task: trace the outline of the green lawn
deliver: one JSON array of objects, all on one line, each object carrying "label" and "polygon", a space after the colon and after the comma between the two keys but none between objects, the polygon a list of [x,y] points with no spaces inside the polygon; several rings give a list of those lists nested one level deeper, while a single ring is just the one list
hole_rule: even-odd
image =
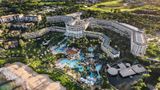
[{"label": "green lawn", "polygon": [[0,65],[2,65],[6,63],[6,60],[2,59],[0,59]]},{"label": "green lawn", "polygon": [[114,9],[118,9],[122,12],[126,11],[129,12],[137,10],[142,10],[149,9],[160,10],[160,7],[154,5],[150,5],[136,6],[133,7],[129,6],[124,6],[122,0],[112,0],[114,1],[110,1],[99,3],[89,7],[84,7],[80,9],[85,10],[99,11],[106,12],[110,12]]}]

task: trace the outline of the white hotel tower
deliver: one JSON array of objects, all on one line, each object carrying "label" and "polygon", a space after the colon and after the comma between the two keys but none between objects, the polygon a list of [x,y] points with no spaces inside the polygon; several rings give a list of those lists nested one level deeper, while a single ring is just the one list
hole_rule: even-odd
[{"label": "white hotel tower", "polygon": [[66,26],[66,30],[65,35],[67,36],[76,37],[74,38],[79,38],[83,37],[84,33],[84,32],[87,28],[89,24],[90,23],[86,20],[81,20],[79,15],[78,17],[76,17],[70,21],[69,21],[65,24]]},{"label": "white hotel tower", "polygon": [[141,30],[136,27],[133,26],[125,23],[122,23],[115,21],[101,20],[90,18],[90,27],[94,27],[99,26],[106,28],[115,32],[120,33],[121,36],[125,36],[129,38],[131,42],[131,48],[130,50],[133,55],[138,56],[144,56],[146,52],[147,44],[145,33]]},{"label": "white hotel tower", "polygon": [[[131,41],[131,53],[136,56],[144,56],[144,55],[146,52],[147,44],[146,37],[143,31],[142,31],[136,27],[133,26],[128,24],[122,23],[120,23],[123,28],[123,30],[126,30],[128,33],[130,37],[129,37]],[[122,29],[122,28],[118,28],[121,29]]]},{"label": "white hotel tower", "polygon": [[135,33],[134,31],[132,35],[131,33],[131,51],[133,55],[139,56],[143,56],[146,52],[146,50],[147,46],[145,37],[143,33],[138,31],[135,31]]}]

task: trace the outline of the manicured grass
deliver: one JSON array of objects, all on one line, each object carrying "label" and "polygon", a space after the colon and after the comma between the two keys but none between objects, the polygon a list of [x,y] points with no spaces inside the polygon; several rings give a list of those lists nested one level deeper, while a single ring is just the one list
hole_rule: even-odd
[{"label": "manicured grass", "polygon": [[137,10],[148,10],[146,9],[160,10],[160,7],[154,5],[150,5],[136,6],[133,7],[129,6],[124,6],[122,2],[122,0],[113,0],[115,1],[110,1],[99,3],[89,7],[81,8],[82,10],[86,10],[99,11],[106,12],[110,12],[114,9],[118,9],[122,12],[126,11],[129,12]]},{"label": "manicured grass", "polygon": [[2,65],[6,63],[6,60],[2,59],[0,59],[0,65]]}]

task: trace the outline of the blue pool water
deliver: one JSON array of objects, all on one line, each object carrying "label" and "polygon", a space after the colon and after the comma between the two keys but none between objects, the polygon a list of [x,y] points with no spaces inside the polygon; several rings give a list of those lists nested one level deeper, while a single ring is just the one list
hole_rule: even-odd
[{"label": "blue pool water", "polygon": [[78,62],[80,61],[76,60],[70,60],[68,63],[69,67],[72,68],[77,68],[78,66]]},{"label": "blue pool water", "polygon": [[66,45],[64,43],[64,45],[57,48],[54,50],[58,53],[64,53],[65,51]]},{"label": "blue pool water", "polygon": [[57,54],[58,53],[62,53],[64,51],[62,50],[58,48],[59,49],[56,49]]},{"label": "blue pool water", "polygon": [[70,61],[66,59],[64,59],[60,61],[61,64],[65,64]]},{"label": "blue pool water", "polygon": [[95,76],[95,74],[91,72],[90,75],[91,78],[94,78]]},{"label": "blue pool water", "polygon": [[96,71],[100,72],[99,71],[101,70],[102,66],[102,65],[98,64],[97,66],[96,64]]},{"label": "blue pool water", "polygon": [[98,77],[98,79],[102,77],[100,76],[99,71],[101,70],[102,66],[103,65],[99,64],[97,65],[96,66],[96,70],[98,74],[97,79]]},{"label": "blue pool water", "polygon": [[79,71],[82,72],[84,71],[84,67],[80,65],[79,64],[80,61],[78,60],[69,60],[65,58],[66,59],[63,59],[59,62],[62,64],[64,64],[73,69],[76,68],[78,68]]},{"label": "blue pool water", "polygon": [[[80,72],[83,72],[84,71],[84,67],[78,63],[80,63],[80,60],[69,60],[66,58],[63,59],[59,62],[63,65],[66,65],[71,68],[74,69],[74,68],[78,68],[79,73]],[[103,65],[99,64],[97,65],[96,66],[96,71],[99,72],[101,70],[102,66]],[[90,75],[90,77],[94,77],[95,76],[94,73],[91,72]],[[90,68],[88,65],[87,70],[90,70]]]},{"label": "blue pool water", "polygon": [[84,67],[80,65],[79,64],[78,68],[80,72],[83,72],[84,71]]},{"label": "blue pool water", "polygon": [[89,47],[88,50],[89,52],[93,52],[95,50],[91,47]]},{"label": "blue pool water", "polygon": [[89,65],[87,68],[88,72],[90,69]]},{"label": "blue pool water", "polygon": [[[102,64],[98,64],[94,65],[96,67],[92,69],[94,69],[98,72],[92,72],[91,67],[93,65],[87,65],[89,66],[84,65],[86,66],[81,65],[81,62],[84,62],[85,58],[85,55],[82,53],[80,53],[80,58],[75,60],[70,60],[66,58],[61,59],[59,62],[61,65],[67,66],[72,69],[73,69],[78,72],[83,73],[82,75],[84,75],[81,77],[86,78],[88,78],[88,76],[90,81],[90,78],[92,82],[94,80],[95,83],[97,81],[95,80],[100,80],[101,76],[99,72],[101,70],[102,66]],[[61,52],[65,52],[65,46],[64,49],[61,45],[61,48],[57,49],[58,50]],[[93,50],[93,48],[89,48],[91,49],[88,51],[92,52]],[[87,73],[83,71],[87,70]]]},{"label": "blue pool water", "polygon": [[83,60],[85,59],[84,54],[81,53],[80,56],[80,60],[84,61]]}]

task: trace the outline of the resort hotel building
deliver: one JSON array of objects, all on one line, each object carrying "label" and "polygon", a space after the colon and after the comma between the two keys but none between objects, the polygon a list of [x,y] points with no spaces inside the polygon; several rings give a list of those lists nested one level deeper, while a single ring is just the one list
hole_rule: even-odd
[{"label": "resort hotel building", "polygon": [[26,16],[22,14],[12,14],[14,15],[1,16],[0,19],[0,23],[7,23],[15,21],[18,22],[16,21],[21,22],[38,22],[42,20],[42,19],[41,15],[28,15]]},{"label": "resort hotel building", "polygon": [[146,52],[146,50],[147,46],[145,37],[143,33],[141,32],[136,31],[132,33],[134,34],[131,35],[131,51],[133,55],[140,56],[145,54]]},{"label": "resort hotel building", "polygon": [[57,16],[47,17],[47,21],[50,22],[64,22],[66,27],[65,35],[68,36],[74,37],[76,38],[80,38],[84,36],[84,35],[98,38],[102,41],[101,45],[101,49],[105,52],[108,53],[106,54],[112,58],[116,58],[120,56],[120,52],[116,50],[110,46],[110,39],[105,35],[101,33],[88,31],[84,31],[88,28],[86,27],[90,27],[93,28],[98,26],[99,27],[107,28],[108,29],[116,32],[123,36],[127,36],[125,37],[130,38],[131,44],[131,48],[130,50],[133,55],[138,56],[143,56],[145,54],[147,46],[146,38],[144,32],[143,32],[137,28],[133,26],[124,23],[116,22],[118,21],[100,20],[92,18],[86,19],[81,20],[80,17],[81,13],[72,13],[74,14],[69,14],[65,16]]},{"label": "resort hotel building", "polygon": [[138,56],[143,56],[146,52],[147,44],[146,37],[143,31],[142,31],[136,27],[130,25],[125,23],[121,23],[116,21],[111,21],[101,20],[90,18],[90,27],[97,27],[97,26],[109,29],[110,30],[114,31],[118,33],[122,36],[127,36],[125,37],[130,38],[131,44],[131,48],[130,50],[133,55]]},{"label": "resort hotel building", "polygon": [[7,80],[11,80],[11,81],[15,82],[16,86],[20,86],[25,90],[66,90],[66,88],[61,85],[60,82],[55,82],[50,79],[48,75],[43,74],[39,74],[33,71],[31,68],[24,64],[19,62],[16,62],[12,64],[6,64],[4,67],[0,68],[0,72]]},{"label": "resort hotel building", "polygon": [[85,35],[90,37],[97,38],[100,40],[101,40],[101,48],[106,54],[107,52],[107,55],[113,59],[116,58],[120,57],[120,51],[116,50],[112,47],[110,45],[110,41],[111,41],[109,37],[102,33],[97,32],[85,31]]},{"label": "resort hotel building", "polygon": [[76,38],[80,38],[84,36],[84,31],[88,28],[89,22],[86,20],[82,20],[80,19],[81,13],[77,12],[79,13],[68,14],[67,16],[59,16],[47,17],[47,21],[50,22],[64,22],[66,27],[66,30],[65,35],[68,36],[75,37]]},{"label": "resort hotel building", "polygon": [[[127,38],[130,38],[131,42],[131,49],[130,49],[132,54],[136,56],[143,56],[146,52],[147,44],[146,37],[144,33],[145,32],[143,32],[137,28],[128,24],[123,23],[119,23],[117,24],[122,25],[118,27],[117,25],[118,29],[119,27],[119,31],[126,30],[124,31],[128,33],[124,35],[130,36]],[[123,33],[122,31],[121,33]],[[116,25],[115,26],[116,28]]]},{"label": "resort hotel building", "polygon": [[65,35],[68,36],[75,37],[76,38],[80,38],[84,36],[84,32],[87,28],[89,24],[89,22],[84,20],[79,20],[81,19],[77,18],[76,19],[66,24],[66,30]]}]

